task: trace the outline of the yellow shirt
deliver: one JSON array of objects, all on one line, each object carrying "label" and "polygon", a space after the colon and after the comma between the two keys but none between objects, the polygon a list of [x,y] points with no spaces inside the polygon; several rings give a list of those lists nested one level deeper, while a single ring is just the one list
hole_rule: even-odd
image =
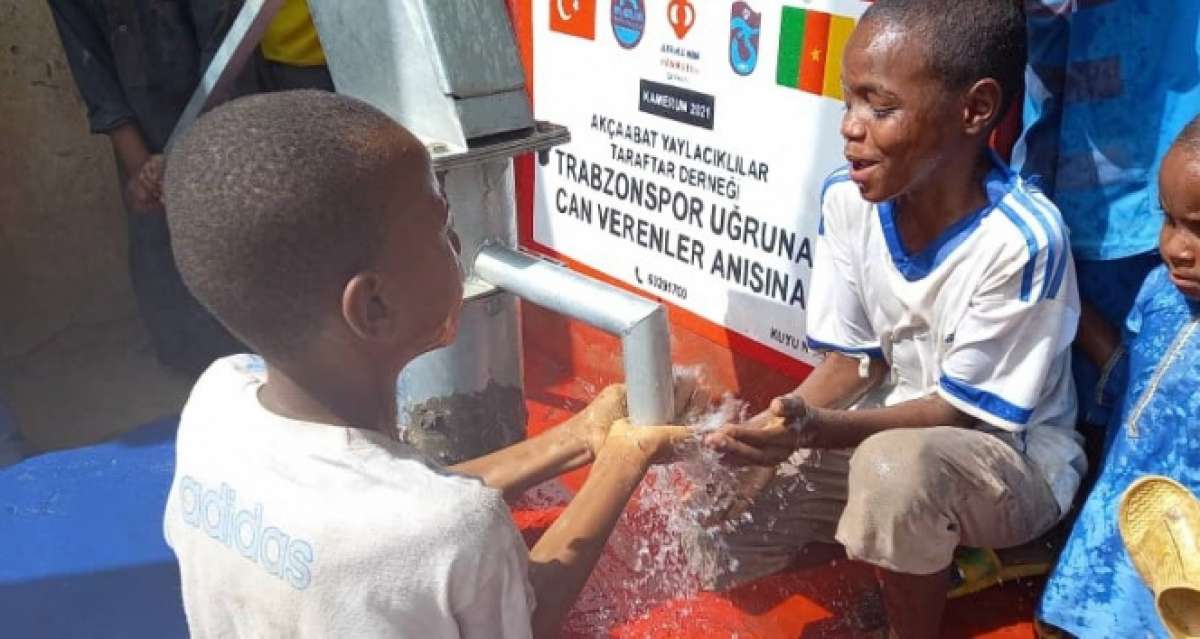
[{"label": "yellow shirt", "polygon": [[267,28],[261,42],[262,55],[268,60],[294,66],[305,67],[324,65],[326,61],[306,0],[286,0]]}]

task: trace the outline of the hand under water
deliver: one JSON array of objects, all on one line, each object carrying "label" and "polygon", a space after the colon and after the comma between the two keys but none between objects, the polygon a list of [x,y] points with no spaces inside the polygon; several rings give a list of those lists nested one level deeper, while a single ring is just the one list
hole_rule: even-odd
[{"label": "hand under water", "polygon": [[728,504],[706,523],[711,525],[716,523],[734,521],[751,508],[758,496],[773,480],[779,464],[787,460],[799,448],[810,446],[817,433],[811,422],[812,411],[804,400],[796,396],[784,395],[772,400],[768,411],[743,424],[728,424],[704,438],[704,444],[719,453],[725,463],[737,467],[734,471],[735,478]]},{"label": "hand under water", "polygon": [[[570,427],[586,444],[593,460],[616,429],[617,422],[626,421],[621,430],[644,427],[628,425],[627,390],[624,384],[613,384],[604,388],[588,406],[575,417]],[[694,377],[679,375],[674,378],[674,403],[676,410],[672,424],[684,424],[707,409],[710,397],[707,391],[701,388]],[[647,426],[652,429],[666,426]],[[679,431],[671,431],[677,435]]]}]

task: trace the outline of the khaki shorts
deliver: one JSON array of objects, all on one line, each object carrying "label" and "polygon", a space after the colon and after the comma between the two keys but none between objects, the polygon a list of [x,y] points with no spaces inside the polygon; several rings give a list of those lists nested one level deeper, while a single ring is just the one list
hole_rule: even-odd
[{"label": "khaki shorts", "polygon": [[786,463],[742,519],[722,529],[697,532],[686,540],[691,565],[700,570],[702,582],[709,589],[723,589],[788,568],[808,542],[841,543],[850,558],[906,574],[931,574],[950,566],[956,546],[1003,548],[1024,544],[1045,532],[1059,520],[1059,506],[1044,479],[1025,456],[996,435],[963,428],[894,429],[870,437],[854,450],[801,450]]}]

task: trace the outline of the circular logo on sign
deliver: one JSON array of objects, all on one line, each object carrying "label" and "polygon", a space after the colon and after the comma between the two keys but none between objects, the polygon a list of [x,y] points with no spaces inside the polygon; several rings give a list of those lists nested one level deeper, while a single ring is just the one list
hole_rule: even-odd
[{"label": "circular logo on sign", "polygon": [[646,16],[643,6],[644,0],[612,0],[611,7],[611,20],[614,36],[620,46],[627,49],[632,49],[638,45],[644,33],[646,20]]},{"label": "circular logo on sign", "polygon": [[761,14],[752,10],[746,2],[740,0],[733,3],[730,30],[730,49],[729,58],[731,66],[736,73],[743,76],[751,74],[757,66],[759,42],[761,30]]},{"label": "circular logo on sign", "polygon": [[696,17],[696,11],[694,5],[688,0],[671,0],[668,6],[668,19],[675,33],[679,39],[683,39],[694,25]]}]

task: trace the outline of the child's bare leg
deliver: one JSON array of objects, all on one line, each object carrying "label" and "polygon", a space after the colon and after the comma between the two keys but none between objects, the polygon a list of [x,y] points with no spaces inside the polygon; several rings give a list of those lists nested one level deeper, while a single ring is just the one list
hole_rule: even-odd
[{"label": "child's bare leg", "polygon": [[950,582],[947,569],[930,575],[915,575],[896,572],[881,568],[877,570],[892,637],[896,639],[926,639],[939,636],[946,597]]}]

